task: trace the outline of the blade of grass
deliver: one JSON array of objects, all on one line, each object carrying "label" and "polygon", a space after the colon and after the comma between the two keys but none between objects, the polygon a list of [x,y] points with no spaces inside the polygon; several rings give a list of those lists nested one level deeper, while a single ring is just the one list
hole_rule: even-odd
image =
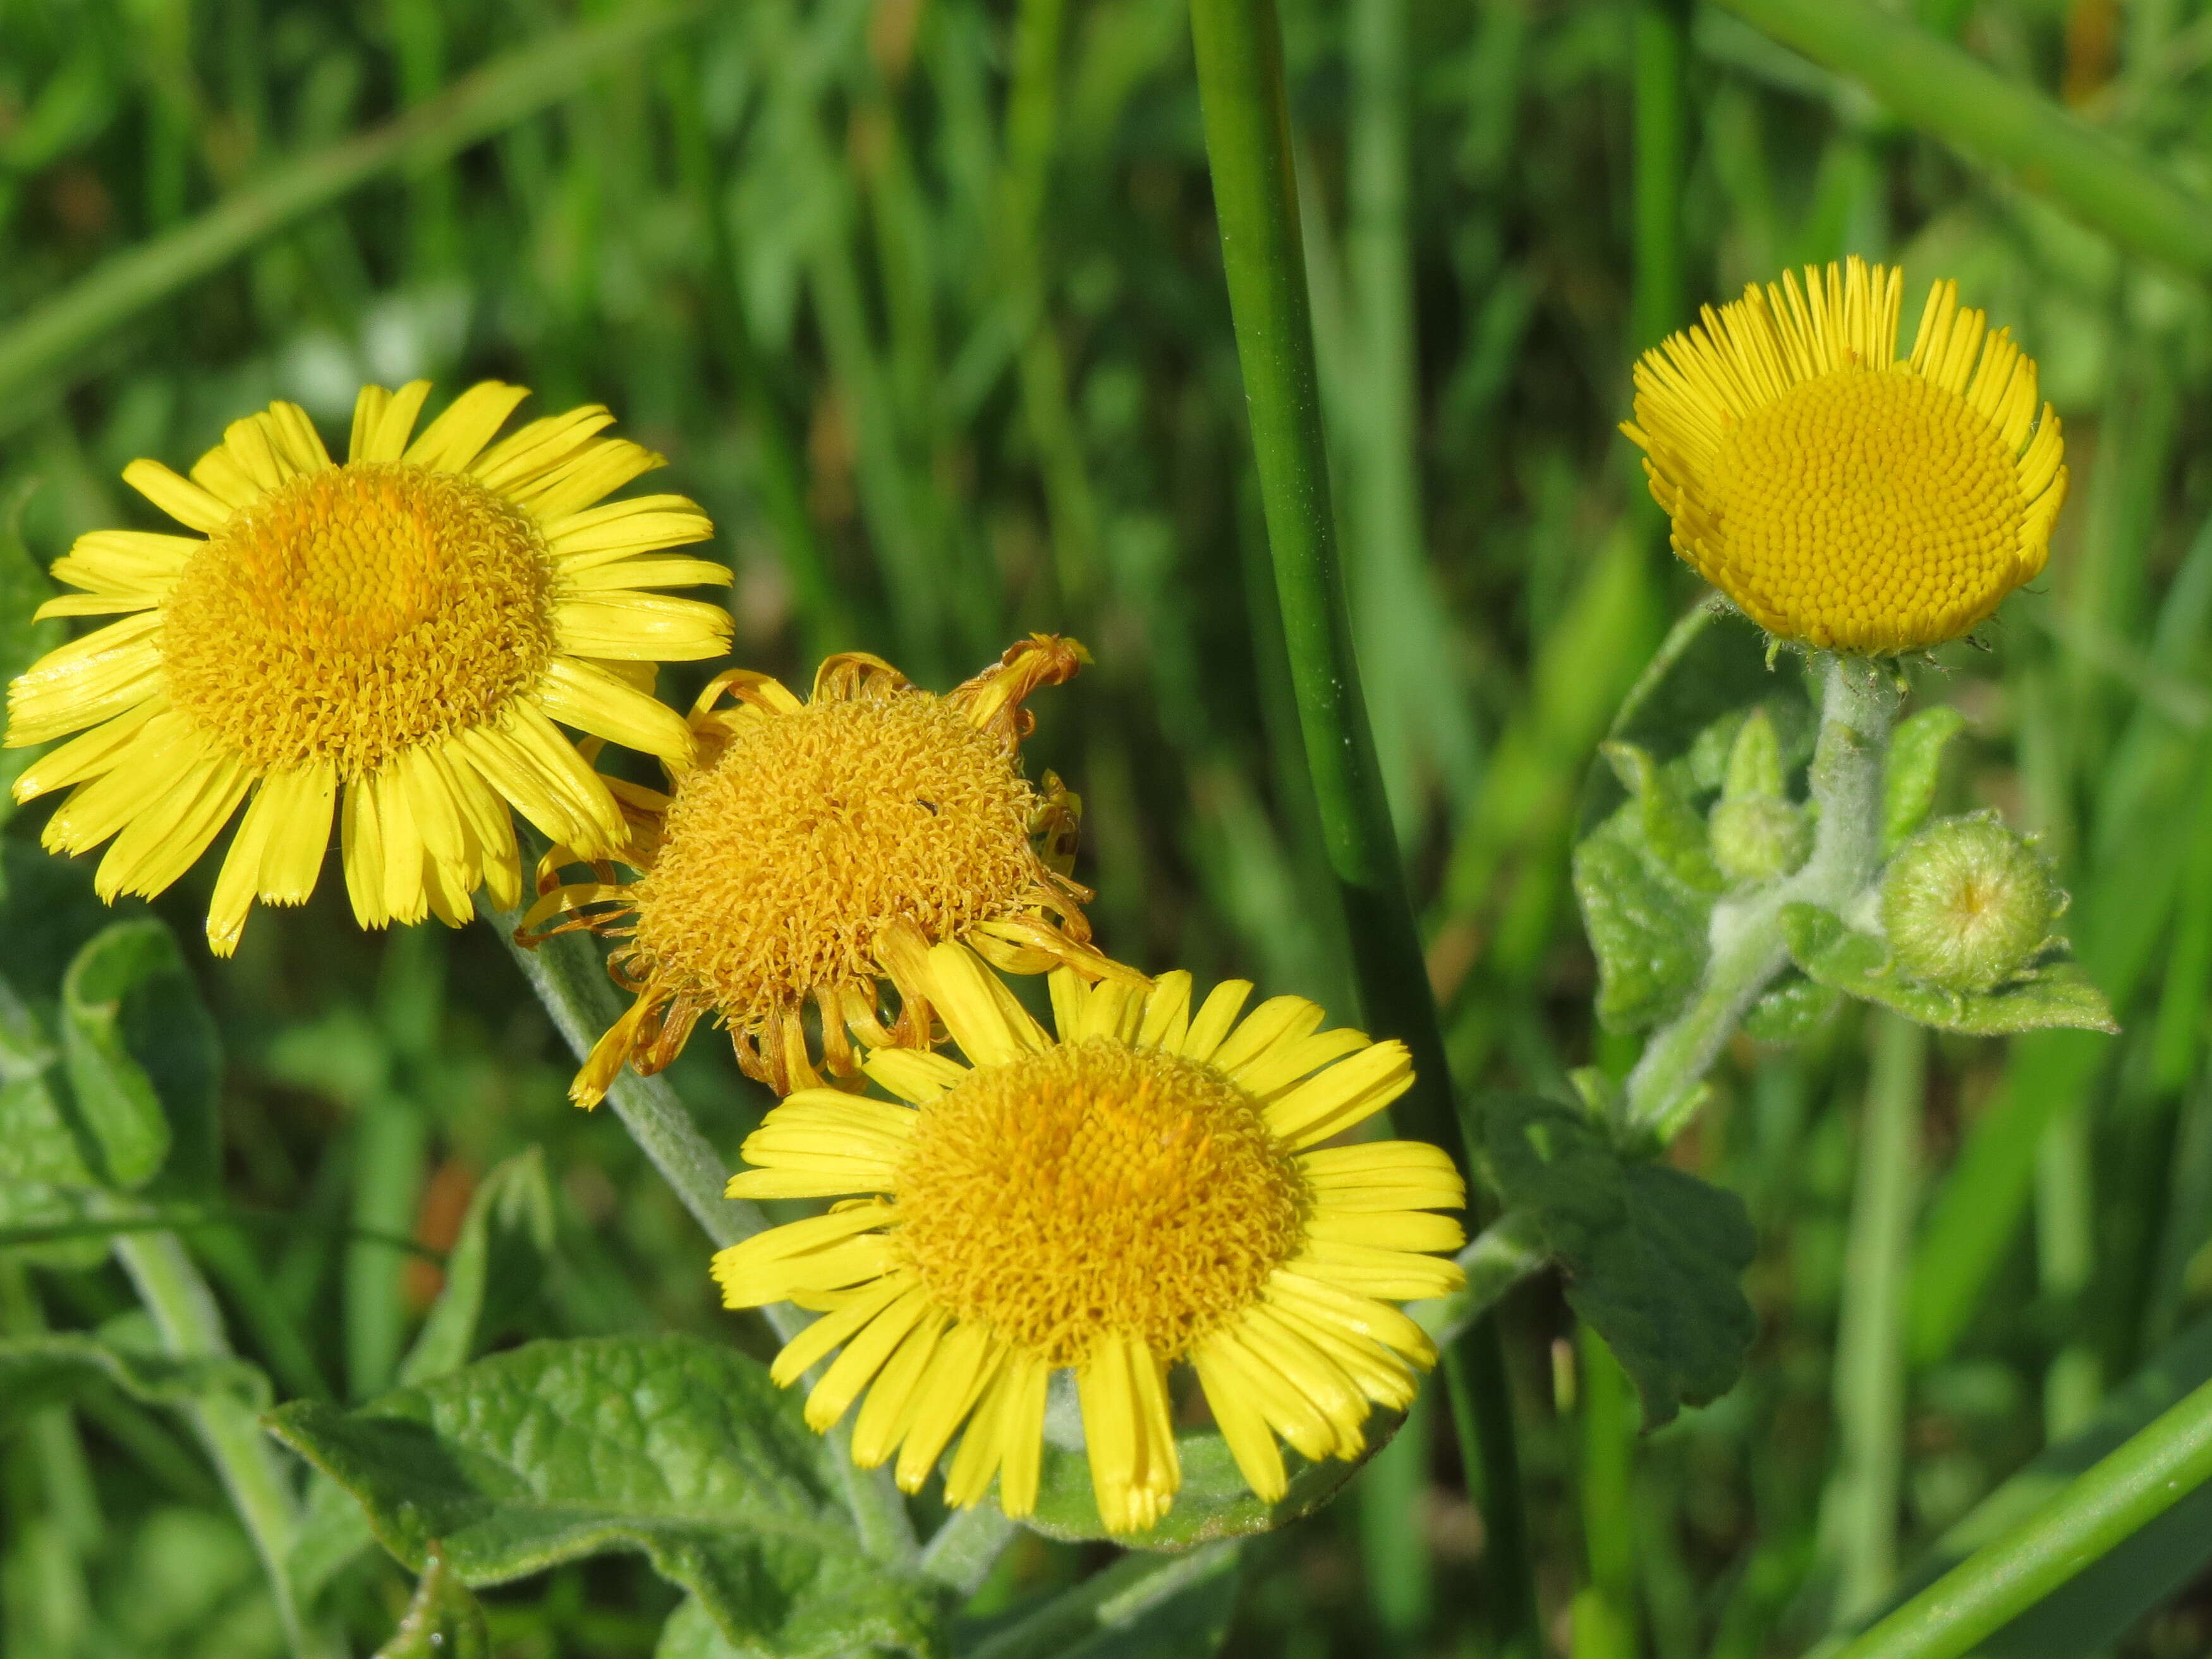
[{"label": "blade of grass", "polygon": [[1833,1656],[1833,1659],[1957,1659],[2168,1510],[2212,1476],[2212,1382],[2203,1384],[2075,1480],[2041,1509],[1972,1556]]},{"label": "blade of grass", "polygon": [[[1272,0],[1199,0],[1191,11],[1206,149],[1271,556],[1304,745],[1331,867],[1343,906],[1364,1012],[1372,1030],[1407,1042],[1418,1075],[1397,1121],[1443,1147],[1462,1145],[1449,1071],[1364,707],[1335,534],[1297,210],[1279,27]],[[1491,1600],[1501,1647],[1534,1654],[1542,1649],[1525,1541],[1510,1394],[1497,1326],[1485,1317],[1445,1357],[1447,1379],[1475,1437],[1462,1446],[1481,1466],[1493,1572]]]},{"label": "blade of grass", "polygon": [[0,404],[19,410],[18,422],[40,406],[21,394],[33,387],[61,391],[95,371],[86,353],[149,307],[220,269],[273,234],[383,175],[434,165],[570,94],[601,72],[699,15],[700,6],[640,7],[603,23],[562,31],[465,76],[438,97],[377,129],[272,170],[187,223],[112,258],[0,333]]},{"label": "blade of grass", "polygon": [[809,510],[804,464],[744,309],[732,223],[703,118],[697,66],[672,54],[664,60],[662,82],[669,109],[677,164],[690,206],[708,237],[705,331],[723,356],[726,370],[750,430],[753,447],[753,481],[775,539],[811,656],[819,658],[859,647],[862,635],[848,598],[835,578]]},{"label": "blade of grass", "polygon": [[1905,1412],[1905,1296],[1910,1269],[1927,1054],[1926,1030],[1894,1014],[1879,1011],[1870,1018],[1872,1052],[1846,1251],[1852,1269],[1844,1278],[1832,1382],[1838,1443],[1837,1463],[1823,1500],[1822,1530],[1837,1577],[1832,1621],[1842,1626],[1861,1619],[1887,1595],[1897,1574],[1898,1516],[1904,1468]]},{"label": "blade of grass", "polygon": [[1428,564],[1424,508],[1410,204],[1412,83],[1407,0],[1355,0],[1346,23],[1352,97],[1346,161],[1347,225],[1344,249],[1349,371],[1334,376],[1335,422],[1349,497],[1346,524],[1361,551],[1348,574],[1354,629],[1388,795],[1404,848],[1416,847],[1426,815],[1425,784],[1439,781],[1455,819],[1474,804],[1480,769],[1480,743],[1472,716],[1472,698],[1454,646],[1452,619]]},{"label": "blade of grass", "polygon": [[1579,1330],[1577,1351],[1580,1362],[1581,1437],[1578,1494],[1588,1580],[1575,1601],[1574,1659],[1632,1659],[1641,1650],[1638,1636],[1638,1559],[1633,1474],[1638,1435],[1632,1392],[1626,1375],[1595,1328],[1584,1323]]},{"label": "blade of grass", "polygon": [[2006,80],[1981,61],[1929,31],[1862,0],[1720,0],[1724,6],[1768,35],[1863,86],[1899,117],[1954,146],[1973,160],[2007,170],[2024,185],[2128,248],[2199,278],[2212,277],[2212,204],[2166,175],[2154,161],[2025,88]]}]

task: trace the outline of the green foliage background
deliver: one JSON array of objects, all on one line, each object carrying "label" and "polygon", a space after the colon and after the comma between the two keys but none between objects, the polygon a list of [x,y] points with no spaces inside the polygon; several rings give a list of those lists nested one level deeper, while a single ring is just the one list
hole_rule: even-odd
[{"label": "green foliage background", "polygon": [[[1676,1161],[1745,1197],[1759,1241],[1747,1282],[1760,1328],[1741,1382],[1627,1450],[1626,1386],[1547,1279],[1505,1309],[1547,1626],[1578,1656],[1791,1654],[1881,1599],[1886,1568],[1960,1543],[2099,1416],[2212,1372],[2212,1100],[2204,1037],[2212,953],[2212,318],[2202,288],[1888,113],[1881,98],[1778,45],[1735,10],[1640,0],[1287,0],[1284,9],[1321,365],[1364,674],[1460,1081],[1562,1095],[1570,1066],[1626,1069],[1634,1042],[1600,1030],[1568,871],[1595,748],[1670,622],[1693,601],[1616,434],[1634,350],[1747,281],[1852,252],[1903,262],[1912,295],[1946,274],[2033,352],[2067,428],[2075,488],[2047,575],[1916,682],[1966,717],[1937,786],[1945,811],[1990,803],[2038,832],[2076,899],[2067,927],[2125,1032],[1932,1042],[1905,1259],[1883,1266],[1905,1310],[1904,1409],[1871,1462],[1838,1442],[1856,1374],[1834,1360],[1874,1020],[1854,1003],[1796,1048],[1738,1044]],[[511,0],[11,0],[0,34],[0,665],[10,674],[60,635],[26,627],[47,562],[83,529],[152,522],[116,475],[139,454],[185,465],[237,415],[286,396],[338,431],[361,381],[516,380],[546,408],[604,400],[717,520],[743,662],[804,678],[825,648],[870,648],[941,688],[1034,627],[1079,635],[1097,666],[1042,698],[1030,759],[1082,792],[1095,920],[1117,955],[1349,1005],[1262,544],[1181,0],[763,0],[678,13]],[[198,940],[210,865],[152,908],[184,944],[143,926],[77,955],[109,923],[88,872],[37,851],[38,807],[7,827],[0,945],[0,1328],[23,1368],[0,1455],[0,1649],[15,1656],[278,1653],[279,1612],[179,1404],[251,1413],[262,1374],[301,1422],[526,1335],[766,1344],[712,1305],[702,1236],[615,1122],[565,1104],[568,1057],[489,928],[362,937],[331,878],[304,913],[258,913],[234,963],[211,964]],[[1447,1431],[1426,1404],[1340,1504],[1259,1541],[1138,1650],[1482,1654],[1483,1530]],[[1893,10],[2212,191],[2212,12],[2197,0],[1924,0]],[[251,1371],[146,1358],[145,1317],[68,1171],[8,1162],[48,1112],[82,1112],[100,1176],[175,1222]],[[488,1651],[520,1656],[719,1652],[687,1603],[636,1554],[608,1554],[484,1593]],[[2188,1656],[2212,1642],[2203,1515],[2121,1561],[2097,1595],[1999,1639],[2004,1654]],[[392,1637],[415,1577],[346,1530],[342,1502],[314,1602],[361,1653]],[[1024,1535],[965,1613],[962,1638],[1102,1566],[1107,1552]],[[726,1159],[766,1103],[704,1035],[672,1075]],[[175,1145],[134,1144],[128,1100],[101,1121],[101,1054],[135,1041]],[[477,1275],[468,1314],[422,1330],[447,1253]],[[99,974],[152,975],[103,1049]],[[1758,685],[1757,641],[1743,629],[1726,659]]]}]

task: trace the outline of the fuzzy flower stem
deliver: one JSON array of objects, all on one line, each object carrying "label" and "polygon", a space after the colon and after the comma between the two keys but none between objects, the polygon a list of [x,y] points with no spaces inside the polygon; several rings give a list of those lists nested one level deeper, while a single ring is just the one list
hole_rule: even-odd
[{"label": "fuzzy flower stem", "polygon": [[[319,1659],[331,1651],[326,1633],[308,1627],[291,1589],[287,1564],[300,1527],[300,1510],[279,1456],[250,1405],[228,1395],[212,1392],[192,1401],[185,1410],[263,1563],[289,1651],[299,1659]],[[173,1232],[118,1235],[112,1243],[116,1258],[133,1282],[167,1353],[187,1358],[228,1358],[232,1353],[213,1293]],[[128,1200],[113,1200],[108,1212],[115,1219],[137,1219]]]},{"label": "fuzzy flower stem", "polygon": [[[607,1100],[617,1118],[717,1247],[732,1245],[765,1230],[769,1223],[756,1204],[723,1196],[728,1172],[665,1078],[639,1076],[626,1067],[610,1087]],[[597,1036],[621,1015],[622,1003],[596,951],[584,935],[568,934],[546,939],[532,950],[513,943],[522,911],[501,911],[486,896],[485,915],[502,937],[557,1030],[580,1060],[589,1053]],[[860,1471],[849,1456],[849,1425],[841,1424],[830,1435],[863,1547],[879,1559],[909,1566],[918,1555],[911,1521],[887,1470]],[[787,1342],[811,1322],[789,1303],[763,1310],[780,1341]]]},{"label": "fuzzy flower stem", "polygon": [[1824,654],[1815,659],[1822,692],[1820,730],[1808,781],[1818,820],[1813,851],[1804,866],[1784,879],[1715,905],[1710,926],[1708,963],[1703,981],[1686,1009],[1650,1037],[1623,1091],[1625,1126],[1666,1142],[1696,1109],[1703,1079],[1748,1010],[1789,962],[1779,916],[1788,902],[1808,902],[1842,910],[1867,888],[1881,866],[1884,781],[1890,732],[1903,699],[1902,684],[1888,664],[1856,656]]}]

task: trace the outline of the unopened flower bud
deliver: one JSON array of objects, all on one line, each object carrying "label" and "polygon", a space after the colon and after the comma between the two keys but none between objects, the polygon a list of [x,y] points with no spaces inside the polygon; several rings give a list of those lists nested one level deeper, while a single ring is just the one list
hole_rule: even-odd
[{"label": "unopened flower bud", "polygon": [[1716,866],[1734,882],[1752,883],[1774,879],[1795,871],[1804,860],[1810,848],[1810,829],[1801,810],[1779,796],[1755,795],[1723,799],[1713,807],[1709,822],[1709,844]]},{"label": "unopened flower bud", "polygon": [[1883,923],[1897,963],[1912,978],[1955,993],[1990,992],[2024,968],[2048,940],[2051,922],[2067,902],[2040,854],[1990,813],[1939,821],[1910,838],[1894,856],[1883,879],[1880,902]]}]

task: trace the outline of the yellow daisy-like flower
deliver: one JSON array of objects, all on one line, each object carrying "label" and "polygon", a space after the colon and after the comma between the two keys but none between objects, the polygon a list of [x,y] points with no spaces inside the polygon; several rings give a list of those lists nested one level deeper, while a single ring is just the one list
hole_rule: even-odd
[{"label": "yellow daisy-like flower", "polygon": [[1635,368],[1636,420],[1621,429],[1644,451],[1652,494],[1672,519],[1674,550],[1770,634],[1825,648],[1875,656],[1921,649],[1966,635],[2044,567],[2067,483],[2060,424],[2047,403],[2038,409],[2036,365],[1979,311],[1960,309],[1954,282],[1933,286],[1909,357],[1895,358],[1902,273],[1856,259],[1758,288],[1644,356]]},{"label": "yellow daisy-like flower", "polygon": [[555,722],[682,763],[692,741],[682,718],[650,696],[654,662],[719,655],[731,632],[722,609],[649,590],[730,580],[724,567],[693,557],[647,556],[710,537],[711,525],[689,500],[667,494],[593,505],[663,460],[631,441],[597,436],[613,417],[596,404],[536,421],[491,442],[526,390],[489,381],[469,389],[410,441],[429,383],[359,394],[347,462],[335,465],[303,410],[283,402],[233,424],[186,478],[147,459],[126,467],[124,479],[198,537],[100,530],[81,537],[52,574],[80,592],[48,602],[38,615],[123,617],[40,659],[9,687],[7,744],[18,747],[93,728],[35,763],[14,786],[19,800],[71,786],[44,830],[47,848],[73,855],[113,837],[95,878],[100,896],[159,893],[185,872],[244,805],[215,890],[206,932],[217,955],[234,951],[252,902],[302,904],[314,889],[337,814],[348,891],[361,924],[467,920],[478,884],[510,906],[522,886],[509,805],[548,835],[601,856],[618,850],[628,828],[615,799]]},{"label": "yellow daisy-like flower", "polygon": [[974,954],[900,933],[890,951],[902,983],[919,981],[968,1058],[888,1048],[866,1057],[867,1075],[908,1105],[816,1090],[791,1096],[746,1142],[731,1197],[787,1199],[868,1194],[719,1252],[712,1269],[733,1309],[789,1300],[824,1311],[774,1362],[783,1386],[842,1348],[808,1396],[806,1420],[825,1431],[867,1390],[853,1431],[853,1456],[866,1468],[892,1459],[902,1489],[917,1491],[964,1422],[945,1491],[951,1504],[973,1505],[998,1478],[1000,1506],[1019,1517],[1036,1501],[1048,1378],[1073,1370],[1097,1508],[1109,1530],[1139,1531],[1166,1515],[1181,1483],[1168,1387],[1170,1367],[1188,1361],[1246,1481],[1270,1503],[1288,1490],[1278,1435],[1310,1460],[1359,1455],[1370,1401],[1403,1410],[1437,1351],[1395,1303],[1449,1293],[1464,1281],[1448,1253],[1464,1242],[1455,1218],[1465,1188],[1447,1156],[1430,1145],[1394,1141],[1320,1148],[1401,1094],[1413,1075],[1403,1045],[1322,1026],[1322,1010],[1297,997],[1274,998],[1237,1020],[1251,986],[1225,982],[1193,1011],[1189,975],[1170,973],[1148,988],[1054,970],[1050,983],[1058,1038],[1048,1037]]},{"label": "yellow daisy-like flower", "polygon": [[[1143,977],[1092,951],[1081,905],[1091,895],[1067,877],[1079,804],[1048,774],[1041,792],[1019,772],[1018,745],[1034,724],[1022,703],[1040,685],[1065,683],[1087,658],[1073,641],[1033,635],[981,674],[941,697],[915,687],[883,659],[855,653],[823,662],[807,702],[763,673],[733,669],[717,677],[701,696],[691,720],[700,764],[672,771],[672,795],[612,782],[634,821],[632,848],[619,857],[642,874],[623,884],[603,865],[593,881],[558,884],[553,872],[582,851],[556,848],[541,866],[541,896],[517,933],[525,943],[583,927],[617,938],[609,971],[637,1000],[588,1055],[570,1091],[579,1105],[595,1105],[626,1060],[645,1075],[667,1066],[706,1013],[729,1030],[742,1069],[782,1093],[860,1074],[853,1038],[867,1046],[928,1046],[933,1026],[927,1001],[908,997],[886,1024],[877,951],[886,928],[902,919],[932,942],[963,939],[1008,972],[1037,973],[1065,963],[1091,976]],[[806,1027],[810,1006],[817,1016],[822,1058],[817,1062]]]}]

